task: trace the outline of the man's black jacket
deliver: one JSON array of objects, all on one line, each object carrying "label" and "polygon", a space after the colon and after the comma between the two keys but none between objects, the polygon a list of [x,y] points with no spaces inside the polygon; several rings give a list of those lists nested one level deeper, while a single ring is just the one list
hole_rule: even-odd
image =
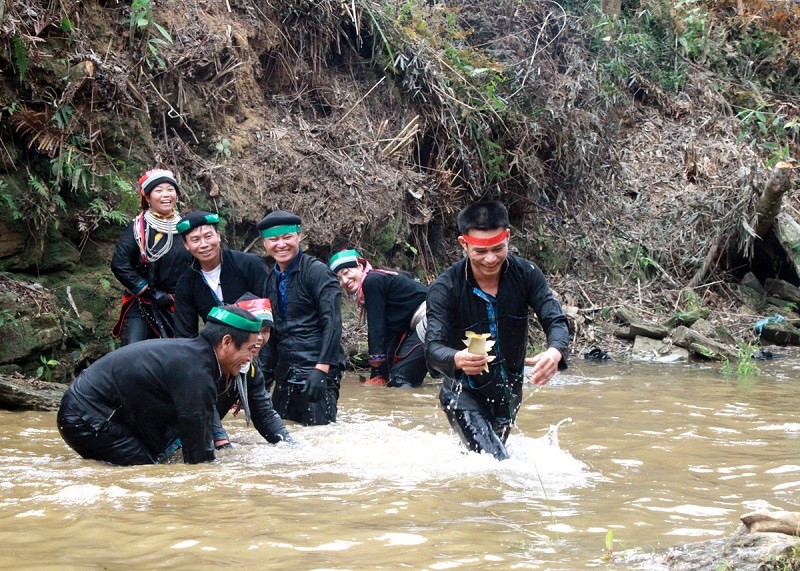
[{"label": "man's black jacket", "polygon": [[79,404],[85,419],[93,423],[117,422],[124,425],[144,443],[153,456],[157,456],[171,443],[177,433],[183,443],[183,455],[185,463],[195,463],[214,460],[212,425],[217,394],[217,383],[221,376],[219,365],[214,350],[203,337],[191,339],[156,339],[137,342],[118,349],[106,355],[84,370],[67,389]]},{"label": "man's black jacket", "polygon": [[[204,278],[197,260],[194,260],[178,281],[175,299],[175,332],[177,337],[195,337],[198,332],[198,317],[205,321],[210,310],[218,304]],[[262,258],[252,254],[222,248],[222,265],[220,280],[223,297],[220,301],[226,304],[234,304],[245,292],[257,295],[262,291],[267,274],[267,268]]]},{"label": "man's black jacket", "polygon": [[[559,303],[555,298],[541,270],[531,262],[509,254],[502,271],[497,294],[498,355],[494,349],[489,353],[498,357],[489,367],[504,362],[508,372],[521,375],[525,360],[528,328],[529,308],[533,309],[547,337],[547,346],[557,348],[563,354],[558,369],[566,369],[566,352],[569,340],[567,320]],[[427,300],[426,358],[430,366],[452,380],[456,377],[454,354],[465,348],[464,340],[468,330],[478,334],[491,332],[486,302],[472,292],[477,286],[468,259],[464,258],[445,270],[429,288]]]},{"label": "man's black jacket", "polygon": [[289,375],[292,369],[301,380],[318,362],[340,368],[344,367],[345,359],[341,343],[342,324],[340,307],[341,299],[341,290],[337,280],[326,264],[314,257],[299,252],[300,260],[289,272],[287,287],[287,314],[283,316],[278,300],[276,272],[269,272],[265,294],[270,298],[275,323],[270,340],[272,352],[276,359],[274,373],[275,382],[283,382]]}]

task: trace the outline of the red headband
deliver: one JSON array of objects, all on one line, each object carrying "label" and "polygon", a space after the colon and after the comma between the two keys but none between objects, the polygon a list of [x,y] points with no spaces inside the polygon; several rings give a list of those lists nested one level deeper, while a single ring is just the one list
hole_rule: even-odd
[{"label": "red headband", "polygon": [[462,237],[466,243],[475,246],[487,247],[497,245],[510,236],[510,229],[504,229],[495,236],[487,238],[480,238],[472,237],[466,234],[462,234]]}]

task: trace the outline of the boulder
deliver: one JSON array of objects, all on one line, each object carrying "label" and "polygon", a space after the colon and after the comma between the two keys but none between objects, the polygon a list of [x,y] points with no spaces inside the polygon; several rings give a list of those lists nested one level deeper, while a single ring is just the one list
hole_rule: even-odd
[{"label": "boulder", "polygon": [[657,339],[641,336],[636,336],[630,358],[633,361],[647,361],[665,363],[688,361],[689,355],[689,351],[684,348],[674,346],[669,339]]},{"label": "boulder", "polygon": [[739,352],[737,348],[725,344],[705,336],[694,330],[683,326],[679,326],[672,332],[671,337],[673,343],[678,346],[688,349],[691,353],[708,359],[717,360],[723,360],[727,359],[734,360],[739,358]]},{"label": "boulder", "polygon": [[25,377],[20,374],[4,375],[0,374],[0,409],[11,410],[26,410],[49,411],[58,410],[66,385],[46,382],[41,380]]},{"label": "boulder", "polygon": [[764,288],[768,295],[787,301],[792,302],[796,304],[800,304],[800,288],[797,287],[790,283],[780,279],[769,278],[765,280]]},{"label": "boulder", "polygon": [[0,338],[4,341],[0,345],[0,365],[16,361],[35,359],[61,345],[66,340],[66,332],[55,295],[40,284],[16,280],[0,275]]},{"label": "boulder", "polygon": [[[613,562],[623,564],[626,569],[661,569],[673,571],[717,571],[721,569],[740,570],[773,569],[796,569],[792,565],[792,554],[800,545],[800,540],[796,537],[782,533],[750,532],[744,525],[730,537],[676,546],[651,552],[632,550],[614,555]],[[776,564],[771,567],[764,564]]]}]

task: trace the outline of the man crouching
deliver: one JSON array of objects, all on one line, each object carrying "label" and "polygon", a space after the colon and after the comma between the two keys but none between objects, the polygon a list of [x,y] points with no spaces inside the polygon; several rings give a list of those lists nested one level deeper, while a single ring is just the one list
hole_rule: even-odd
[{"label": "man crouching", "polygon": [[104,356],[81,373],[65,392],[57,417],[58,429],[65,442],[83,457],[121,465],[155,464],[159,455],[179,436],[182,442],[184,463],[212,462],[215,458],[212,431],[218,383],[225,375],[237,375],[242,367],[249,362],[257,343],[262,321],[240,307],[214,307],[208,315],[208,321],[197,337],[190,339],[154,339],[131,344]]}]

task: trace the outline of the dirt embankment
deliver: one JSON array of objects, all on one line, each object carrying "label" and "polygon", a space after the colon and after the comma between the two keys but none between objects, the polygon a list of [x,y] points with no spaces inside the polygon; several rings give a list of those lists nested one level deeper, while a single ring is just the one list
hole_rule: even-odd
[{"label": "dirt embankment", "polygon": [[[102,350],[119,288],[106,266],[122,219],[134,213],[130,187],[142,171],[158,163],[177,172],[184,192],[182,210],[201,208],[221,212],[228,246],[262,252],[253,223],[275,207],[295,211],[304,217],[305,249],[324,259],[340,247],[355,246],[375,262],[411,269],[427,282],[460,255],[455,240],[455,212],[468,201],[485,197],[505,200],[513,216],[515,250],[540,264],[573,317],[576,352],[596,344],[624,349],[607,331],[616,307],[632,307],[644,320],[660,322],[698,302],[743,341],[753,340],[748,328],[759,315],[745,312],[728,276],[711,272],[701,285],[686,289],[715,240],[751,209],[768,173],[760,156],[740,140],[741,126],[702,69],[694,69],[685,89],[677,95],[641,79],[613,89],[604,84],[584,21],[555,4],[535,3],[382,6],[376,3],[282,2],[273,6],[255,2],[136,2],[134,6],[64,0],[58,5],[30,0],[4,5],[0,29],[7,44],[0,52],[2,127],[1,193],[9,207],[0,212],[0,270],[49,284],[57,296],[71,335],[55,350],[76,353],[75,364]],[[104,299],[89,325],[80,315]]]}]

